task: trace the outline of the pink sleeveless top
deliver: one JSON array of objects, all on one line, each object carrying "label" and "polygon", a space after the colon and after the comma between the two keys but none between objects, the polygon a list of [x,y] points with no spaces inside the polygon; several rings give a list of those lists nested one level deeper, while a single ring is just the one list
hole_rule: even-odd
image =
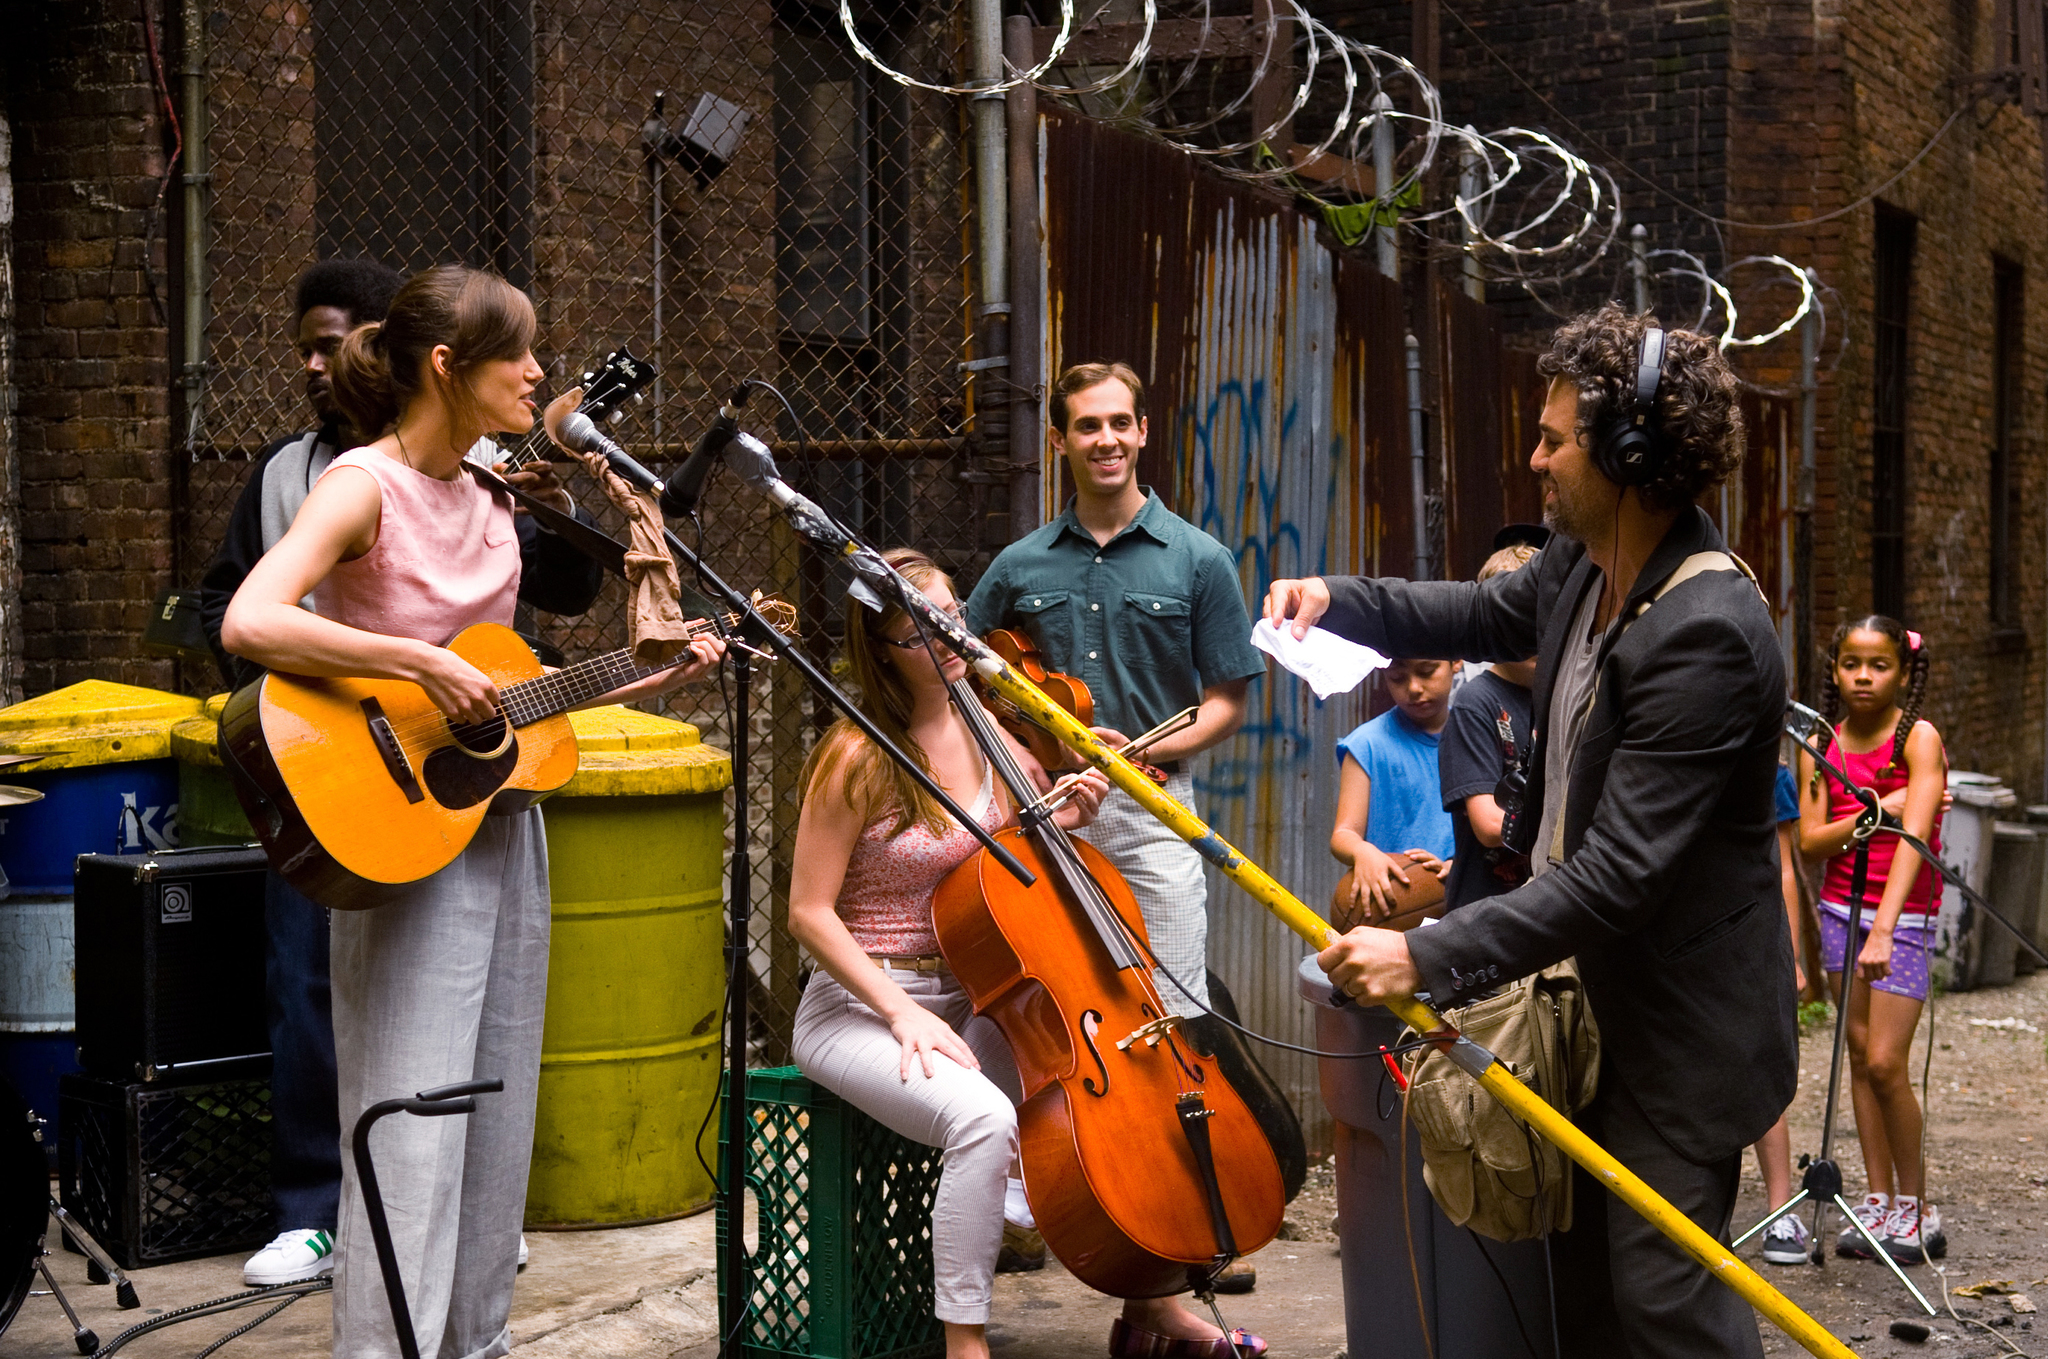
[{"label": "pink sleeveless top", "polygon": [[[1831,756],[1860,786],[1872,788],[1882,797],[1908,784],[1908,775],[1903,769],[1879,774],[1891,761],[1893,746],[1889,738],[1873,751],[1857,754],[1842,748],[1839,727]],[[1873,913],[1881,900],[1899,841],[1893,836],[1880,832],[1871,838],[1863,909]],[[1822,899],[1847,906],[1853,884],[1853,846],[1828,860],[1821,893]],[[1933,868],[1923,862],[1902,910],[1902,916],[1926,915],[1936,908],[1936,875]],[[1855,814],[1861,805],[1834,780],[1822,775],[1828,792],[1828,820],[1833,821]],[[1927,843],[1939,856],[1942,846],[1940,831],[1942,818],[1938,807]]]},{"label": "pink sleeveless top", "polygon": [[[966,828],[950,823],[944,835],[935,836],[923,825],[915,823],[900,835],[889,836],[895,819],[892,811],[867,824],[855,845],[836,907],[855,941],[866,953],[896,956],[931,956],[939,952],[932,920],[932,898],[940,881],[981,847]],[[1003,803],[995,796],[991,771],[986,767],[977,802],[967,809],[991,832],[1004,823]]]},{"label": "pink sleeveless top", "polygon": [[381,493],[381,512],[376,544],[363,557],[338,563],[313,591],[315,611],[323,617],[374,633],[442,644],[466,626],[482,621],[512,625],[521,569],[520,550],[509,503],[487,491],[465,471],[449,482],[429,476],[366,446],[341,455],[322,474],[322,480],[344,467],[360,468],[376,479]]}]

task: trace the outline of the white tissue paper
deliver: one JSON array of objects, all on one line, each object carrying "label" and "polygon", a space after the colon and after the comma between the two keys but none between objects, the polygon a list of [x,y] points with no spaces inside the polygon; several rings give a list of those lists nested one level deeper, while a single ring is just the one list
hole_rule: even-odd
[{"label": "white tissue paper", "polygon": [[1281,666],[1308,683],[1320,700],[1355,689],[1366,677],[1389,664],[1389,659],[1371,648],[1347,640],[1318,627],[1310,627],[1304,639],[1295,639],[1291,624],[1278,628],[1263,618],[1256,623],[1250,639],[1255,646],[1277,658]]}]

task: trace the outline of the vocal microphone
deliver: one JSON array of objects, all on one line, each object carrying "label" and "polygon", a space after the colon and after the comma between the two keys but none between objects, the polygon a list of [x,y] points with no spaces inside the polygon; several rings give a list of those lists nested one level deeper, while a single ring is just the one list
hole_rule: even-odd
[{"label": "vocal microphone", "polygon": [[660,504],[663,514],[673,517],[683,517],[694,513],[701,497],[702,487],[718,455],[722,453],[738,431],[738,416],[751,390],[744,382],[733,391],[726,404],[721,406],[717,417],[700,438],[693,451],[661,488]]},{"label": "vocal microphone", "polygon": [[580,451],[597,453],[605,457],[613,470],[638,489],[645,491],[659,491],[662,485],[661,480],[599,430],[587,415],[576,411],[561,421],[559,436],[565,446]]}]

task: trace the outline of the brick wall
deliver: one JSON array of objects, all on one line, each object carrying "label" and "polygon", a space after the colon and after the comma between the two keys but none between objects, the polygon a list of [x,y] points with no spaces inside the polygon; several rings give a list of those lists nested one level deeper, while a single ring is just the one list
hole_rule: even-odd
[{"label": "brick wall", "polygon": [[[2044,574],[2043,382],[2048,376],[2039,338],[2048,319],[2042,156],[2039,129],[2013,106],[1984,102],[1965,113],[1928,157],[1884,192],[1885,200],[1920,219],[1909,310],[1906,569],[1909,622],[1928,636],[1934,660],[1927,714],[1944,733],[1953,765],[1998,774],[2030,800],[2043,794],[2043,645],[2048,639]],[[1861,0],[1844,6],[1831,41],[1839,50],[1840,195],[1853,200],[1894,174],[1935,134],[1960,98],[1951,78],[1995,65],[1990,4],[1927,5],[1909,0]],[[1873,209],[1864,207],[1842,218],[1839,267],[1850,343],[1824,411],[1840,490],[1829,507],[1839,564],[1836,613],[1845,618],[1867,609],[1871,590],[1868,546],[1871,391],[1869,332]],[[2023,371],[2017,475],[2021,510],[2015,545],[2020,636],[1994,636],[1988,599],[1994,253],[2026,268],[2028,350]]]},{"label": "brick wall", "polygon": [[0,107],[0,704],[21,699],[19,668],[22,644],[20,609],[20,549],[18,503],[18,472],[14,371],[16,285],[13,264],[14,199],[11,172],[11,129],[4,107]]},{"label": "brick wall", "polygon": [[[173,550],[167,335],[146,289],[144,239],[165,161],[141,24],[134,6],[84,0],[72,5],[15,7],[5,58],[6,104],[14,135],[16,326],[24,648],[20,679],[31,695],[91,676],[159,686],[172,679],[170,664],[140,656],[137,640],[150,599],[172,582]],[[164,296],[164,230],[159,221],[149,262]]]}]

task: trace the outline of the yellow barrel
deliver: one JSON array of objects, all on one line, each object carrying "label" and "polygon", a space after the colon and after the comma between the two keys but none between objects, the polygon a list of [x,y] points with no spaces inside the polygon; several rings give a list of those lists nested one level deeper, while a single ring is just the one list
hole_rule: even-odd
[{"label": "yellow barrel", "polygon": [[244,844],[257,839],[235,795],[217,746],[219,715],[230,695],[220,694],[206,700],[203,715],[178,722],[170,731],[170,753],[178,763],[180,841],[187,845]]},{"label": "yellow barrel", "polygon": [[526,1211],[529,1226],[611,1226],[682,1216],[710,1205],[715,1189],[692,1146],[718,1091],[724,985],[722,957],[725,820],[723,792],[732,781],[731,761],[688,724],[615,706],[571,714],[582,754],[578,774],[544,805],[551,878],[553,927],[535,1140]]}]

